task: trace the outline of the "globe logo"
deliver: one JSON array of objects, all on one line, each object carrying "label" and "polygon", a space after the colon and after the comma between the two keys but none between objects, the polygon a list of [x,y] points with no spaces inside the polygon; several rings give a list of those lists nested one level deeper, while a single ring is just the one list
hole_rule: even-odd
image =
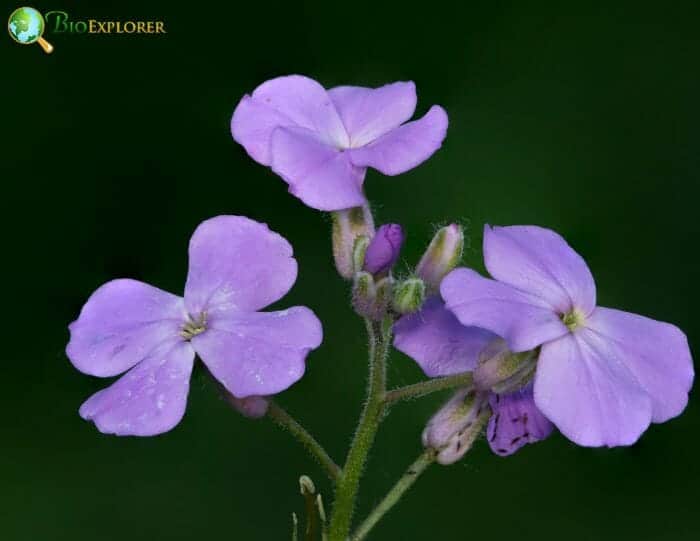
[{"label": "globe logo", "polygon": [[53,52],[53,46],[42,37],[45,27],[45,23],[43,17],[40,12],[33,8],[29,7],[20,7],[12,12],[8,21],[8,30],[11,37],[17,42],[24,45],[38,43],[47,54]]}]

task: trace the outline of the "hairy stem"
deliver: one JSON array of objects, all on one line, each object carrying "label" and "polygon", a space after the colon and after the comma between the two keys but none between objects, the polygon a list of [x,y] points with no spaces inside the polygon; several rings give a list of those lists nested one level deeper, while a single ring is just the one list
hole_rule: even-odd
[{"label": "hairy stem", "polygon": [[468,386],[472,383],[472,372],[466,372],[446,377],[438,378],[394,389],[385,393],[384,400],[386,404],[392,404],[400,401],[414,399],[438,391]]},{"label": "hairy stem", "polygon": [[413,484],[429,465],[433,463],[435,459],[436,453],[433,449],[428,449],[421,454],[418,458],[406,471],[384,498],[370,514],[351,537],[351,541],[359,541],[363,540],[384,515],[398,502],[403,495]]},{"label": "hairy stem", "polygon": [[391,339],[391,320],[379,323],[366,320],[367,331],[369,336],[369,378],[366,402],[340,478],[336,486],[335,499],[329,530],[329,541],[346,541],[349,534],[360,480],[383,413],[384,399],[386,384],[386,359]]},{"label": "hairy stem", "polygon": [[290,432],[309,452],[325,470],[331,481],[336,482],[341,478],[341,469],[328,454],[325,450],[309,432],[286,411],[273,401],[270,401],[267,413],[267,415],[279,425]]}]

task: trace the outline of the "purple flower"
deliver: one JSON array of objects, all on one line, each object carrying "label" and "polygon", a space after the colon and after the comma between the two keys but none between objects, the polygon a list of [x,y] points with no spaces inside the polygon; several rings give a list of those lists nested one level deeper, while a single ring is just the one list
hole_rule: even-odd
[{"label": "purple flower", "polygon": [[[480,353],[499,339],[495,334],[480,328],[463,326],[445,307],[441,299],[435,296],[427,300],[419,312],[401,318],[394,326],[395,337],[394,346],[417,362],[426,375],[430,377],[446,376],[471,371],[476,368]],[[487,434],[489,444],[494,453],[505,456],[513,453],[526,444],[545,439],[552,432],[552,425],[537,409],[532,398],[531,386],[513,393],[498,395],[485,389],[476,389],[477,393],[487,397],[493,412],[488,423]],[[445,442],[452,441],[460,443],[459,447],[441,453],[451,458],[442,461],[450,464],[461,457],[468,449],[460,437],[452,439],[444,437]],[[436,437],[426,440],[425,434],[434,434],[434,428],[424,434],[424,443],[435,443]],[[439,411],[431,422],[433,427],[441,415]],[[445,406],[449,410],[451,401]]]},{"label": "purple flower", "polygon": [[380,274],[388,271],[393,267],[399,256],[402,245],[404,241],[404,234],[401,226],[397,224],[386,224],[379,227],[376,233],[370,242],[365,253],[364,266],[364,270],[373,274]]},{"label": "purple flower", "polygon": [[557,233],[535,226],[487,227],[484,236],[484,254],[486,267],[495,280],[486,279],[470,269],[462,268],[452,271],[441,283],[441,293],[449,310],[466,326],[480,326],[504,338],[512,351],[519,352],[541,347],[534,382],[534,400],[537,407],[569,439],[583,446],[613,446],[633,444],[652,422],[663,422],[680,414],[686,406],[694,375],[691,356],[685,335],[676,326],[621,311],[596,306],[596,290],[593,278],[584,260]]},{"label": "purple flower", "polygon": [[73,365],[82,372],[99,377],[110,377],[129,371],[109,387],[94,394],[79,408],[83,419],[94,421],[101,432],[122,435],[153,435],[168,431],[180,421],[184,413],[195,354],[199,355],[211,374],[236,398],[272,395],[289,387],[303,375],[307,353],[320,345],[322,338],[321,323],[307,307],[297,307],[275,312],[258,312],[286,294],[296,280],[297,266],[290,244],[263,224],[238,216],[220,216],[203,222],[194,232],[189,245],[189,270],[183,298],[135,280],[121,279],[108,282],[95,291],[83,308],[78,319],[70,325],[71,337],[66,351]]},{"label": "purple flower", "polygon": [[396,82],[376,89],[360,87],[342,86],[326,90],[316,81],[300,75],[290,75],[269,80],[257,87],[252,94],[244,96],[234,111],[231,123],[232,137],[244,147],[250,156],[262,165],[269,166],[289,184],[289,191],[310,207],[326,211],[334,211],[363,205],[365,201],[362,187],[367,167],[372,167],[387,175],[397,175],[415,167],[430,157],[441,145],[446,133],[448,121],[445,110],[435,105],[419,121],[407,122],[414,113],[417,99],[414,82]]}]

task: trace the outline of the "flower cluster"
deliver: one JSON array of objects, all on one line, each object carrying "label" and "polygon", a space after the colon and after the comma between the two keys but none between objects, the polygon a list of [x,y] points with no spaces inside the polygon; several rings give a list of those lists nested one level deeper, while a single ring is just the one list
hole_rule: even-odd
[{"label": "flower cluster", "polygon": [[[556,232],[536,226],[486,227],[484,233],[484,260],[489,273],[496,279],[488,279],[467,268],[457,268],[447,275],[440,285],[441,298],[435,297],[419,312],[397,322],[395,347],[416,360],[430,378],[474,369],[474,384],[480,391],[493,393],[490,402],[493,413],[488,432],[489,444],[497,454],[510,454],[526,443],[542,439],[550,433],[549,421],[576,444],[587,446],[616,446],[633,444],[652,422],[663,422],[680,414],[686,406],[694,372],[686,336],[675,326],[622,311],[596,306],[596,290],[592,275],[583,259]],[[500,415],[504,409],[518,411],[517,415]],[[518,434],[510,441],[502,435]]]},{"label": "flower cluster", "polygon": [[[297,264],[288,241],[259,222],[240,216],[219,216],[200,223],[189,243],[189,270],[182,297],[131,279],[112,280],[94,292],[71,327],[67,355],[77,370],[98,377],[124,376],[83,403],[79,413],[107,434],[147,436],[171,430],[183,417],[195,355],[222,389],[228,403],[248,418],[270,416],[300,438],[338,484],[330,529],[330,541],[347,540],[362,467],[391,395],[385,387],[386,357],[390,344],[413,359],[430,379],[395,393],[400,396],[451,388],[457,391],[425,426],[422,438],[426,451],[397,490],[404,490],[431,460],[447,465],[461,459],[483,432],[493,452],[503,457],[549,436],[555,429],[580,446],[618,446],[634,444],[651,423],[665,422],[684,411],[695,373],[686,336],[672,324],[597,305],[596,284],[583,258],[556,232],[537,226],[484,227],[483,256],[490,279],[460,265],[465,232],[455,223],[439,229],[414,269],[399,279],[394,274],[406,236],[401,224],[389,223],[377,228],[362,186],[368,166],[392,177],[420,165],[442,146],[449,122],[443,108],[434,105],[421,119],[410,121],[418,102],[413,82],[399,82],[376,88],[341,86],[327,90],[308,77],[293,75],[269,80],[241,99],[231,118],[231,135],[257,163],[268,166],[288,184],[291,193],[313,209],[333,212],[332,253],[338,273],[352,284],[352,306],[367,322],[371,355],[369,393],[345,467],[339,468],[312,437],[271,399],[303,377],[307,355],[322,343],[322,324],[309,308],[299,306],[280,311],[260,311],[285,295],[297,279]],[[353,539],[360,540],[376,521],[372,516]]]}]

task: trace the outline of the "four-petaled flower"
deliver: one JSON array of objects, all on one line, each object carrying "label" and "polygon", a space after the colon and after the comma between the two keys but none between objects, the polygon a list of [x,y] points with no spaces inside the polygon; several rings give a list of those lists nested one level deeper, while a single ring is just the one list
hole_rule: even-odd
[{"label": "four-petaled flower", "polygon": [[406,122],[414,115],[417,100],[414,82],[398,82],[375,88],[341,86],[326,90],[316,81],[300,75],[290,75],[269,80],[257,87],[252,94],[244,96],[236,108],[231,121],[231,129],[234,139],[243,146],[251,157],[262,165],[269,166],[289,184],[289,191],[310,207],[326,211],[335,211],[362,205],[365,201],[362,187],[367,167],[372,167],[387,175],[398,175],[415,167],[430,157],[441,145],[445,137],[448,123],[447,114],[440,106],[434,106],[419,120]]},{"label": "four-petaled flower", "polygon": [[463,325],[484,328],[504,338],[512,352],[521,352],[541,347],[534,380],[534,400],[537,407],[563,434],[576,443],[585,446],[613,446],[634,444],[651,422],[660,423],[679,415],[686,406],[694,375],[691,356],[685,335],[675,326],[626,312],[596,306],[596,286],[585,261],[554,231],[534,226],[486,227],[484,235],[484,256],[486,268],[495,280],[484,278],[472,270],[464,268],[455,269],[443,280],[440,290],[447,307]]},{"label": "four-petaled flower", "polygon": [[178,423],[184,414],[195,353],[199,355],[211,374],[236,398],[272,395],[289,387],[303,375],[307,353],[321,344],[323,328],[314,313],[304,306],[275,312],[258,312],[284,296],[297,279],[297,265],[288,242],[265,225],[241,216],[219,216],[201,223],[191,238],[189,249],[189,270],[183,298],[138,281],[125,279],[110,281],[94,292],[83,308],[78,319],[70,325],[71,337],[66,352],[74,366],[85,373],[101,377],[115,376],[128,370],[117,382],[91,396],[80,408],[82,418],[94,421],[101,432],[121,435],[148,436],[168,431]]}]

